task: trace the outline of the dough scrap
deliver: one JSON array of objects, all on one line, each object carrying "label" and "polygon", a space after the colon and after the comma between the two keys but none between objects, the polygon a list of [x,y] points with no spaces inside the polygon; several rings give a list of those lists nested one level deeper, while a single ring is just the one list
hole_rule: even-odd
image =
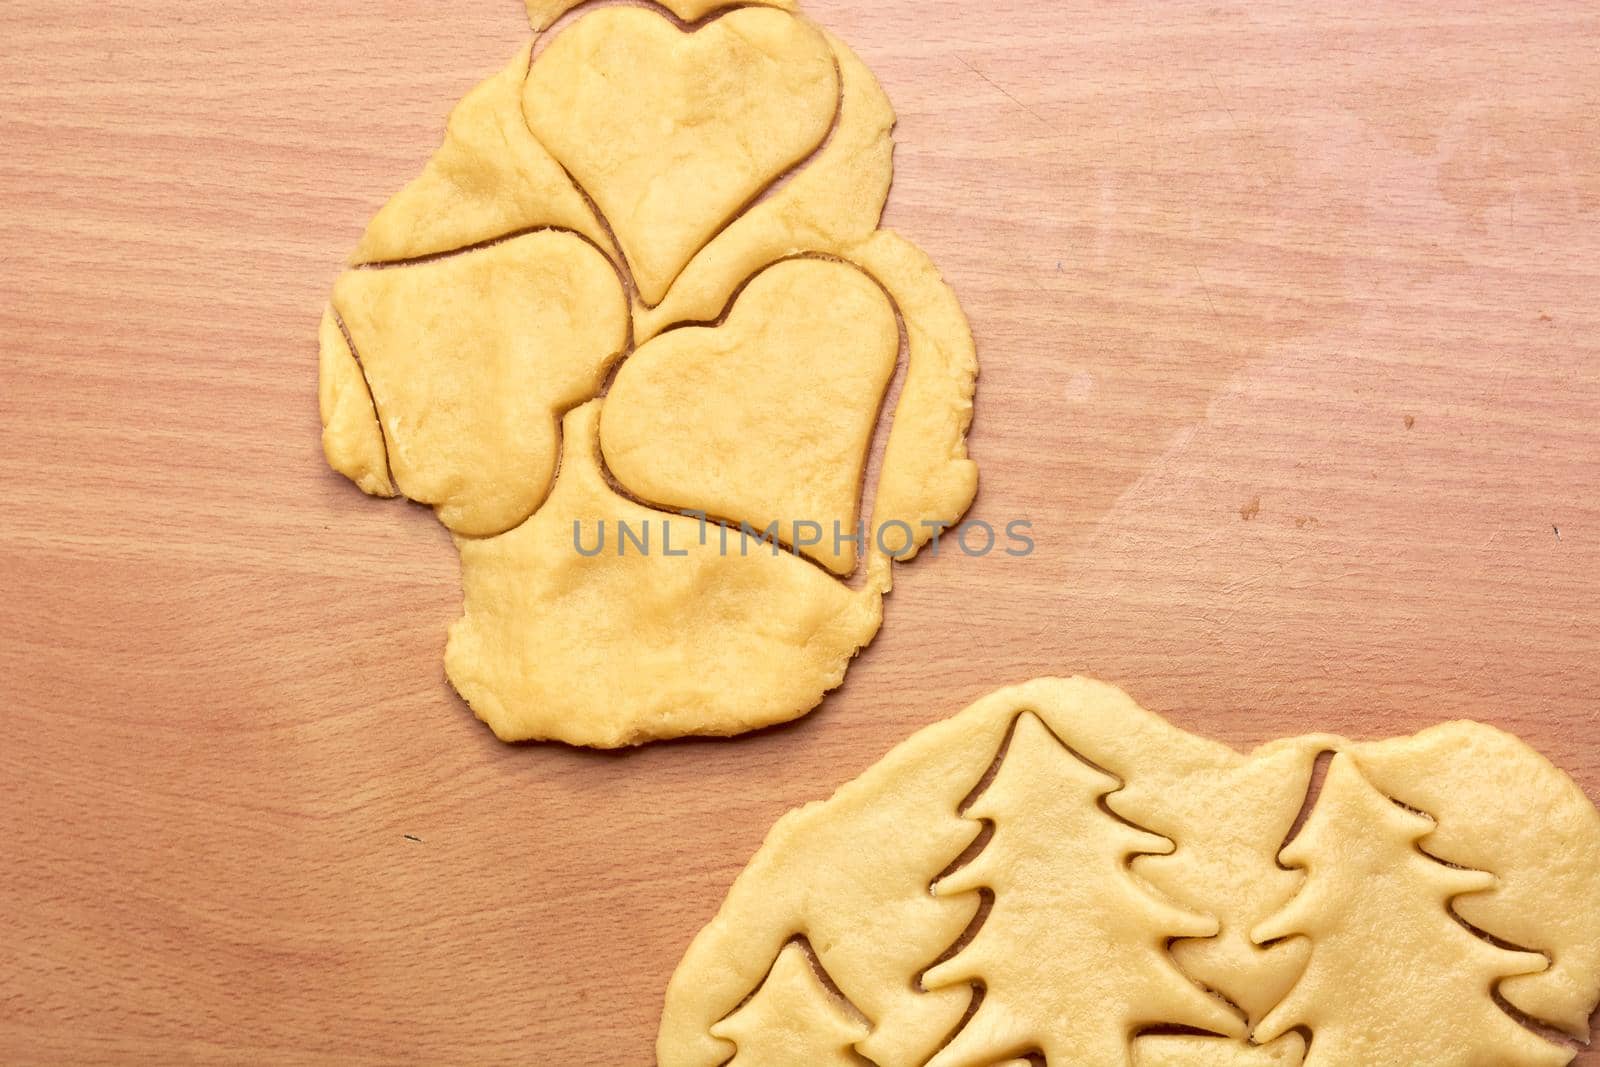
[{"label": "dough scrap", "polygon": [[449,117],[445,140],[419,175],[376,214],[350,259],[350,265],[393,262],[447,253],[536,228],[566,229],[584,236],[600,248],[610,248],[603,226],[563,168],[529,132],[522,110],[522,88],[530,63],[530,44],[504,69],[466,95]]},{"label": "dough scrap", "polygon": [[[713,1029],[739,1007],[792,938],[806,937],[838,990],[872,1030],[853,1050],[876,1067],[1005,1063],[1096,1025],[1124,1039],[1081,1058],[1064,1050],[1049,1062],[1125,1065],[1301,1063],[1345,1067],[1391,1062],[1416,1067],[1567,1063],[1573,1052],[1521,1027],[1492,1000],[1494,977],[1547,975],[1544,957],[1571,961],[1572,980],[1593,984],[1595,936],[1573,917],[1600,891],[1600,815],[1571,781],[1516,739],[1482,724],[1451,724],[1413,737],[1363,744],[1323,735],[1272,742],[1247,755],[1176,729],[1111,687],[1084,679],[1045,679],[1003,691],[914,736],[831,798],[784,815],[686,954],[668,988],[657,1050],[661,1067],[714,1067],[734,1053]],[[1482,942],[1449,914],[1493,897],[1491,885],[1551,885],[1536,910],[1516,916],[1527,954]],[[1204,1027],[1220,1036],[1136,1036],[1152,1003],[1173,1014],[1222,1012]],[[1410,813],[1374,784],[1377,764],[1441,802],[1424,817]],[[1493,879],[1430,859],[1435,843],[1475,841]],[[1326,782],[1305,826],[1286,851],[1282,846],[1304,806],[1319,753],[1334,751]],[[1126,989],[1098,1009],[1062,1007],[1096,990]],[[1540,838],[1548,818],[1557,843],[1542,850],[1515,838]],[[1124,880],[1108,857],[1158,850],[1128,863]],[[985,987],[971,1019],[969,982]],[[1505,761],[1498,769],[1469,763],[1478,754]],[[1309,1052],[1291,1028],[1311,1028]],[[1179,937],[1167,959],[1157,958],[1168,937]],[[1457,1027],[1455,1044],[1429,1041]],[[1105,942],[1122,928],[1126,945]]]},{"label": "dough scrap", "polygon": [[525,88],[525,112],[530,128],[596,203],[617,237],[643,301],[656,305],[692,256],[769,184],[813,151],[829,134],[838,105],[839,81],[834,57],[822,35],[789,13],[765,8],[736,9],[689,34],[650,10],[625,7],[598,9],[559,34],[534,64]]},{"label": "dough scrap", "polygon": [[[885,450],[880,479],[872,511],[874,527],[903,522],[916,536],[899,559],[909,559],[935,536],[932,525],[953,526],[977,496],[978,466],[967,456],[966,435],[971,423],[977,368],[975,344],[957,299],[927,255],[892,231],[879,230],[853,250],[850,259],[883,283],[900,311],[907,333],[908,367]],[[875,579],[887,590],[891,584],[890,561],[880,552],[872,561]]]},{"label": "dough scrap", "polygon": [[381,420],[395,482],[408,498],[434,507],[445,526],[462,535],[491,536],[515,527],[539,506],[550,486],[559,453],[557,419],[562,411],[594,394],[626,344],[628,320],[624,292],[608,260],[576,235],[544,230],[442,260],[395,268],[347,271],[335,286],[333,303],[350,332]]},{"label": "dough scrap", "polygon": [[[844,45],[779,2],[728,9],[696,0],[625,9],[534,0],[528,12],[542,38],[467,96],[451,115],[443,143],[420,175],[378,213],[335,289],[333,331],[323,330],[324,441],[329,463],[370,493],[405,496],[432,506],[463,547],[479,537],[501,542],[463,572],[476,584],[476,619],[460,632],[488,635],[451,673],[465,699],[503,734],[609,745],[750,728],[800,715],[836,684],[850,653],[876,631],[893,566],[966,511],[976,493],[976,469],[964,448],[976,375],[974,340],[954,295],[927,257],[878,225],[891,182],[893,111],[874,77]],[[543,507],[562,462],[561,414],[607,392],[607,373],[621,363],[608,411],[600,477],[655,517],[682,506],[764,531],[782,519],[777,536],[807,559],[748,558],[773,574],[665,560],[651,565],[649,586],[600,580],[605,568],[559,565],[512,535]],[[574,644],[594,620],[693,618],[707,605],[723,626],[757,611],[731,604],[739,595],[792,598],[766,605],[769,617],[801,620],[825,601],[854,604],[814,647],[789,648],[793,634],[734,635],[719,654],[730,672],[741,655],[754,682],[687,705],[707,684],[683,644],[699,637],[648,624],[608,646],[606,679],[575,649],[548,655],[532,634]],[[582,575],[567,632],[546,602],[489,584],[536,557],[546,572]],[[705,337],[727,344],[728,363],[780,362],[739,378],[692,348]],[[701,394],[678,371],[718,379],[719,392]],[[520,606],[521,620],[487,610],[490,602]],[[912,550],[889,555],[904,539],[891,521],[913,532]],[[875,493],[863,493],[863,466],[877,470]],[[776,404],[779,381],[793,386],[792,403]],[[553,692],[561,714],[530,704]],[[839,596],[817,592],[815,581],[836,583]],[[879,406],[899,395],[880,430]],[[500,535],[520,546],[513,566]],[[659,693],[626,678],[660,679]],[[866,525],[865,547],[845,539]]]},{"label": "dough scrap", "polygon": [[[1385,741],[1360,746],[1352,753],[1363,773],[1385,794],[1421,811],[1448,814],[1427,841],[1428,852],[1460,867],[1495,870],[1497,881],[1488,891],[1457,899],[1454,909],[1468,922],[1517,944],[1539,945],[1553,956],[1548,971],[1507,979],[1499,991],[1515,1007],[1578,1038],[1587,1040],[1591,1012],[1600,996],[1600,886],[1595,885],[1589,844],[1600,835],[1600,814],[1550,761],[1507,734],[1475,723],[1457,722],[1434,727],[1404,742]],[[1529,833],[1520,812],[1497,798],[1536,790],[1550,802],[1538,817],[1538,833]],[[1544,931],[1558,925],[1561,936],[1548,940]]]},{"label": "dough scrap", "polygon": [[743,291],[723,326],[674,330],[641,347],[620,371],[609,393],[601,426],[601,449],[612,474],[632,493],[655,504],[743,522],[760,531],[777,522],[780,539],[845,576],[856,568],[857,512],[865,466],[881,403],[900,352],[895,311],[879,286],[856,269],[833,262],[791,259],[768,268]]},{"label": "dough scrap", "polygon": [[325,457],[332,468],[348,478],[369,495],[387,498],[397,495],[389,474],[386,448],[371,396],[361,370],[344,336],[332,306],[325,310],[319,332],[320,358],[319,385],[319,404]]},{"label": "dough scrap", "polygon": [[[874,636],[882,618],[881,597],[873,590],[853,591],[803,560],[733,535],[724,551],[719,527],[641,507],[611,491],[600,466],[597,441],[602,401],[593,401],[566,415],[565,459],[550,499],[530,520],[500,538],[456,540],[462,559],[465,615],[451,627],[445,664],[450,680],[499,738],[509,741],[557,739],[578,745],[612,749],[663,736],[735,734],[802,716],[841,682],[851,657]],[[649,555],[621,538],[622,525],[652,539]]]}]

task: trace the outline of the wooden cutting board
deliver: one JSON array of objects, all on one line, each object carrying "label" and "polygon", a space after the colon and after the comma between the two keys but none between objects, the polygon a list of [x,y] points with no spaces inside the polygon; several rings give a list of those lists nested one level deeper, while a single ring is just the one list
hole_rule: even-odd
[{"label": "wooden cutting board", "polygon": [[443,632],[460,607],[455,558],[443,529],[421,508],[370,503],[321,463],[315,396],[315,327],[332,279],[368,218],[429,156],[451,104],[515,53],[528,31],[514,0],[9,2],[0,11],[0,480],[0,716],[0,1061],[649,1064],[662,990],[678,958],[778,814],[853,777],[906,735],[1001,685],[1048,673],[1093,672],[1186,727],[1244,746],[1307,730],[1380,737],[1467,715],[1519,732],[1600,797],[1600,8],[1588,3],[1370,4],[813,0],[811,13],[859,50],[901,110],[892,223],[929,251],[966,303],[984,361],[972,449],[985,477],[976,518],[1033,521],[1039,550],[1029,559],[924,559],[901,571],[882,635],[820,711],[797,725],[734,742],[682,742],[618,756],[495,743],[442,679]]}]

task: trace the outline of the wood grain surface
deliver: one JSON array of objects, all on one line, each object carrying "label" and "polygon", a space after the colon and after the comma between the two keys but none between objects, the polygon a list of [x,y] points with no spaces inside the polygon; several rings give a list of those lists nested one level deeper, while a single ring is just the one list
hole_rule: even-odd
[{"label": "wood grain surface", "polygon": [[984,361],[972,449],[985,476],[975,518],[1034,522],[1039,551],[1027,560],[926,558],[901,571],[883,633],[821,710],[799,724],[733,742],[681,742],[616,756],[494,742],[442,678],[443,633],[461,606],[455,558],[444,531],[423,508],[367,501],[321,462],[315,397],[315,331],[331,281],[370,216],[429,156],[451,104],[515,53],[528,31],[516,0],[6,2],[0,12],[0,564],[0,1062],[175,1062],[648,1064],[666,978],[778,814],[853,777],[906,735],[1001,685],[1042,674],[1088,672],[1119,684],[1181,725],[1244,746],[1311,729],[1379,737],[1466,715],[1518,731],[1600,797],[1600,10],[1590,3],[1090,3],[1077,0],[812,0],[809,10],[876,70],[902,115],[890,221],[929,252],[964,299]]}]

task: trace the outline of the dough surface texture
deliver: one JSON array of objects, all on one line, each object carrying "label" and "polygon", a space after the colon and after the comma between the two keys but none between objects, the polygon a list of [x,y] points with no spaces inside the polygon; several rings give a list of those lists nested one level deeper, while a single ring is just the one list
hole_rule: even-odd
[{"label": "dough surface texture", "polygon": [[1454,721],[1408,737],[1364,743],[1326,734],[1271,742],[1248,754],[1182,731],[1102,682],[1048,678],[1001,691],[912,737],[830,798],[784,815],[686,954],[668,988],[657,1050],[661,1067],[713,1067],[773,1039],[756,1004],[795,1003],[783,1038],[799,1049],[848,1050],[875,1067],[1013,1067],[1039,1056],[1049,1065],[1255,1067],[1259,1065],[1458,1067],[1568,1064],[1574,1051],[1546,1035],[1560,1029],[1584,1040],[1600,990],[1600,813],[1567,776],[1518,739],[1484,724]]},{"label": "dough surface texture", "polygon": [[464,614],[450,629],[445,672],[475,713],[504,741],[550,740],[606,748],[692,735],[727,736],[796,718],[817,707],[879,628],[894,568],[963,516],[977,492],[977,472],[965,449],[977,371],[974,340],[956,297],[927,256],[879,224],[892,179],[893,112],[877,81],[844,44],[784,2],[725,8],[692,0],[624,7],[536,0],[527,5],[536,40],[459,102],[433,159],[372,220],[335,287],[320,333],[320,398],[327,463],[368,494],[426,504],[451,532],[462,559]]}]

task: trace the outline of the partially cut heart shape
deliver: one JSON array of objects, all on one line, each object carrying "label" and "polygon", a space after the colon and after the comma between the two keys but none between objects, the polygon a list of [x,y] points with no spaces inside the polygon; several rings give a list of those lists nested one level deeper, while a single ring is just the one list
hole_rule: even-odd
[{"label": "partially cut heart shape", "polygon": [[682,328],[663,334],[640,348],[618,374],[606,402],[601,425],[602,452],[611,471],[624,488],[650,504],[700,512],[765,530],[777,522],[779,538],[841,574],[851,573],[856,562],[856,516],[866,460],[877,418],[900,349],[896,310],[877,283],[855,267],[829,260],[795,259],[772,266],[749,282],[722,326]]},{"label": "partially cut heart shape", "polygon": [[[565,232],[542,231],[442,259],[398,267],[347,271],[336,284],[332,303],[348,329],[368,385],[396,487],[410,499],[434,507],[441,521],[457,534],[479,537],[501,534],[527,519],[548,493],[560,454],[559,414],[595,391],[627,343],[627,310],[623,290],[609,261],[581,238]],[[323,339],[336,355],[343,342],[336,328]]]},{"label": "partially cut heart shape", "polygon": [[645,8],[620,7],[595,10],[561,33],[535,61],[525,88],[524,109],[530,128],[598,205],[620,243],[643,301],[657,305],[691,258],[742,208],[825,140],[839,105],[839,74],[830,48],[820,33],[792,14],[765,8],[736,9],[688,33]]}]

